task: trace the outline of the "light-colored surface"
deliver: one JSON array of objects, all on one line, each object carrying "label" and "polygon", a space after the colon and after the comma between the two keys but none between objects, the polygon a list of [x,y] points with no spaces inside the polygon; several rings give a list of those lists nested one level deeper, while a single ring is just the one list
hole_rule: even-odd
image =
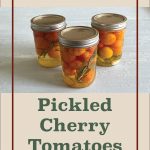
[{"label": "light-colored surface", "polygon": [[139,83],[140,91],[145,92],[150,92],[150,8],[148,9],[144,9],[144,14],[141,12],[139,15],[140,18],[143,18],[140,20],[139,27]]},{"label": "light-colored surface", "polygon": [[11,150],[12,148],[12,138],[11,140],[12,134],[12,98],[11,94],[0,94],[0,134],[1,132],[0,137],[0,149],[3,150],[3,149],[6,150]]},{"label": "light-colored surface", "polygon": [[[67,7],[85,7],[102,7],[106,6],[110,7],[111,6],[115,7],[126,6],[130,6],[128,7],[135,6],[136,4],[136,0],[121,0],[123,1],[116,0],[112,0],[108,2],[109,1],[99,0],[86,0],[86,4],[85,5],[85,1],[75,0],[77,1],[63,0],[55,0],[55,2],[52,0],[44,0],[44,2],[42,1],[32,0],[15,0],[15,7],[64,7],[62,6]],[[142,7],[150,7],[150,1],[148,0],[139,0],[139,6]],[[11,0],[1,0],[1,5],[2,7],[6,7],[11,6]]]},{"label": "light-colored surface", "polygon": [[143,150],[144,148],[145,150],[148,149],[146,150],[150,149],[150,94],[140,94],[139,97],[139,149]]},{"label": "light-colored surface", "polygon": [[[81,95],[73,93],[67,94],[69,93],[53,93],[49,94],[45,93],[43,94],[39,93],[33,94],[29,93],[25,94],[21,93],[22,94],[15,94],[15,98],[14,109],[15,107],[14,116],[15,120],[14,127],[14,144],[15,150],[33,150],[31,145],[28,144],[28,139],[42,139],[42,143],[48,142],[53,143],[53,142],[66,143],[70,143],[70,147],[69,150],[72,149],[72,143],[78,142],[82,144],[83,150],[85,150],[83,143],[87,140],[91,143],[96,143],[97,142],[103,144],[107,142],[114,143],[122,143],[122,149],[129,150],[136,150],[136,132],[135,128],[136,124],[136,109],[135,105],[136,101],[135,94],[98,94],[82,93]],[[1,150],[9,150],[6,142],[8,139],[8,144],[11,143],[11,136],[9,136],[10,130],[7,130],[5,123],[9,129],[10,127],[11,114],[7,113],[5,116],[7,105],[11,106],[11,101],[9,101],[8,94],[2,94],[2,100],[1,98],[2,108],[3,108],[1,112],[2,118],[2,145]],[[105,134],[106,135],[100,135],[99,132],[102,131],[101,126],[94,127],[95,131],[94,132],[90,131],[89,133],[89,125],[82,128],[86,130],[81,133],[81,130],[72,132],[68,131],[67,124],[70,122],[76,122],[74,123],[83,122],[87,122],[110,123]],[[41,130],[40,125],[41,120],[45,118],[59,118],[59,122],[64,122],[65,124],[66,132],[60,131],[53,131],[45,132]],[[57,101],[56,107],[58,108],[58,104],[61,102],[67,102],[68,106],[67,107],[63,105],[63,108],[69,108],[65,111],[51,111],[52,105],[44,107],[45,111],[38,111],[39,105],[38,97],[42,98],[43,96],[50,99],[50,100],[55,97]],[[79,106],[83,110],[84,106],[82,98],[88,97],[88,105],[89,111],[69,111],[70,104],[69,103],[68,97],[73,97],[75,102],[82,102]],[[106,102],[106,97],[111,97],[111,107],[112,111],[102,111],[100,106],[100,111],[91,111],[90,106],[91,102],[98,102],[100,105],[102,102]],[[45,127],[53,127],[58,125],[53,123],[45,123]],[[42,150],[41,145],[38,144],[37,150]],[[90,144],[88,149],[92,150],[91,145]],[[78,128],[78,123],[74,129]],[[107,108],[106,104],[104,108]],[[57,149],[60,150],[60,148]]]},{"label": "light-colored surface", "polygon": [[[47,133],[41,134],[39,126],[40,120],[45,117],[52,117],[52,118],[60,116],[61,121],[67,122],[72,120],[72,116],[74,116],[73,120],[74,122],[77,120],[81,121],[85,120],[89,121],[90,116],[91,117],[90,121],[94,120],[97,121],[110,121],[111,125],[108,131],[105,136],[99,137],[101,138],[100,143],[102,140],[122,142],[124,148],[126,144],[129,145],[130,143],[130,148],[126,148],[126,150],[131,150],[131,145],[135,143],[135,137],[132,143],[132,138],[135,134],[135,97],[130,94],[113,94],[109,93],[105,94],[100,94],[97,99],[104,100],[106,96],[112,98],[112,113],[104,112],[106,113],[100,112],[96,112],[96,116],[94,112],[79,112],[80,114],[72,112],[61,112],[57,111],[56,113],[50,111],[50,107],[47,107],[45,112],[37,112],[38,104],[37,97],[45,97],[49,98],[54,97],[58,98],[56,102],[64,101],[68,96],[75,97],[75,99],[80,101],[79,97],[83,96],[83,94],[79,96],[71,93],[63,96],[60,94],[49,94],[43,93],[45,94],[19,94],[15,95],[15,150],[31,149],[31,146],[25,149],[27,145],[27,138],[43,138],[43,142],[46,137],[48,142],[52,139],[54,143],[54,141],[63,136],[59,141],[60,142],[65,141],[70,142],[76,137],[80,137],[80,138],[75,141],[80,140],[81,137],[84,142],[86,136],[91,141],[96,141],[97,132],[88,134],[87,136],[87,132],[77,134],[79,135],[75,137],[76,133],[71,133],[65,132],[65,134],[55,132],[55,136],[52,132],[51,134]],[[1,120],[1,144],[0,146],[1,150],[11,150],[11,94],[1,94],[0,100]],[[150,124],[149,120],[150,118],[149,114],[150,107],[149,98],[149,94],[140,94],[139,97],[139,129],[139,150],[149,150],[149,128]],[[88,97],[92,102],[97,100],[96,94],[89,94],[91,95],[84,94],[84,97]],[[56,137],[54,140],[49,137]],[[17,148],[21,145],[21,148]],[[73,136],[73,138],[69,137]]]},{"label": "light-colored surface", "polygon": [[[118,92],[135,92],[136,84],[136,74],[135,62],[136,54],[136,35],[135,24],[136,26],[135,17],[135,8],[83,8],[50,8],[34,9],[16,8],[15,13],[15,92]],[[63,81],[61,75],[61,68],[50,69],[46,69],[41,67],[37,64],[33,38],[32,32],[30,28],[30,19],[34,16],[39,14],[50,13],[54,13],[61,14],[66,16],[68,25],[90,25],[90,19],[92,15],[103,12],[114,12],[124,14],[128,19],[128,25],[125,40],[124,52],[121,63],[116,66],[107,68],[101,67],[97,67],[97,76],[94,83],[90,87],[82,89],[73,89],[66,86]],[[0,18],[5,17],[4,22],[1,23],[0,28],[1,33],[2,31],[2,36],[0,36],[0,68],[2,68],[0,71],[0,81],[2,92],[10,92],[11,86],[11,46],[11,42],[10,35],[11,30],[9,25],[11,20],[10,15],[10,11],[7,9],[0,9]],[[150,67],[149,60],[150,55],[149,52],[149,44],[150,27],[146,26],[150,23],[150,9],[140,9],[140,29],[142,29],[140,32],[141,37],[140,38],[140,92],[150,92],[150,72],[148,68]]]}]

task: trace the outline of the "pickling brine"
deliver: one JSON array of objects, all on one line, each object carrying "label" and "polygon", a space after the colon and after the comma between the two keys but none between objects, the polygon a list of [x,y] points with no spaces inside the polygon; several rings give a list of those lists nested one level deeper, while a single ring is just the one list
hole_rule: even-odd
[{"label": "pickling brine", "polygon": [[97,61],[97,65],[102,66],[111,66],[116,65],[120,61],[122,54],[123,50],[124,36],[126,26],[126,22],[127,18],[124,16],[117,14],[107,13],[103,13],[105,14],[99,14],[92,17],[92,27],[96,28],[97,29],[99,33],[100,41],[98,45]]},{"label": "pickling brine", "polygon": [[60,34],[59,39],[60,37],[61,51],[62,69],[64,82],[71,87],[80,88],[89,86],[94,80],[95,79],[96,71],[96,65],[97,49],[98,39],[99,41],[98,33],[95,29],[88,27],[84,27],[76,26],[74,27],[69,27],[61,31]]},{"label": "pickling brine", "polygon": [[125,30],[123,29],[124,30],[114,31],[116,32],[110,31],[99,31],[99,36],[100,34],[101,41],[98,45],[98,50],[97,54],[98,52],[97,61],[97,65],[104,66],[111,66],[117,64],[120,60],[122,55],[124,39],[124,34]]},{"label": "pickling brine", "polygon": [[95,45],[91,47],[81,48],[70,48],[62,46],[62,60],[63,76],[65,83],[72,87],[85,87],[91,84],[93,81],[95,77],[96,71],[95,69],[96,65],[97,46],[97,45]]},{"label": "pickling brine", "polygon": [[58,39],[58,32],[63,29],[64,29],[66,25],[65,23],[65,19],[63,16],[57,15],[44,15],[35,17],[30,21],[32,22],[31,27],[33,31],[35,44],[36,52],[38,56],[38,61],[41,66],[48,67],[56,67],[61,65],[60,48],[60,47]]}]

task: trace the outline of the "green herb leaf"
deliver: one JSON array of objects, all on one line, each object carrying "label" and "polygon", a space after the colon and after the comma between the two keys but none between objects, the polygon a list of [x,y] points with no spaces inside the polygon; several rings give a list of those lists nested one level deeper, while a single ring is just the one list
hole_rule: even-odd
[{"label": "green herb leaf", "polygon": [[50,44],[50,48],[48,49],[43,49],[41,55],[40,53],[40,58],[41,56],[45,57],[46,55],[47,53],[48,55],[49,50],[54,47],[54,43],[51,42]]},{"label": "green herb leaf", "polygon": [[94,66],[92,64],[93,60],[95,57],[97,53],[95,50],[88,62],[84,65],[83,66],[79,71],[77,74],[77,79],[80,83],[81,81],[81,79],[90,71],[91,65]]}]

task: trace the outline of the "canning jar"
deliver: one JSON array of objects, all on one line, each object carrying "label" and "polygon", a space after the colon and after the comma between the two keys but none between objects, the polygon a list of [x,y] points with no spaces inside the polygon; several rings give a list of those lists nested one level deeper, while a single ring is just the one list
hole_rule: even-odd
[{"label": "canning jar", "polygon": [[94,80],[96,73],[96,68],[95,70],[96,65],[97,45],[99,40],[99,36],[97,30],[94,29],[94,28],[82,26],[72,26],[74,27],[69,27],[63,30],[59,33],[59,40],[61,47],[61,58],[62,62],[63,78],[65,83],[71,87],[80,88],[89,86]]},{"label": "canning jar", "polygon": [[111,66],[116,64],[119,63],[120,60],[122,55],[123,45],[124,40],[124,36],[126,25],[127,18],[126,17],[119,14],[107,13],[101,13],[103,14],[99,14],[92,17],[92,21],[91,25],[98,30],[100,38],[101,39],[98,45],[98,48],[97,65],[102,66]]},{"label": "canning jar", "polygon": [[58,32],[66,27],[66,24],[65,19],[63,16],[52,14],[45,14],[47,15],[43,15],[37,16],[31,19],[31,28],[33,31],[35,44],[36,52],[38,56],[38,61],[41,66],[48,67],[56,67],[60,65],[61,64],[60,49],[58,38]]}]

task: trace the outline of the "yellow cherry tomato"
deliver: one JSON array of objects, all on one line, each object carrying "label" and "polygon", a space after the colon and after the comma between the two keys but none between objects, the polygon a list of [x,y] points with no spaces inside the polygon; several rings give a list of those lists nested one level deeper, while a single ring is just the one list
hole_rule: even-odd
[{"label": "yellow cherry tomato", "polygon": [[98,51],[99,56],[104,59],[108,59],[112,57],[113,55],[113,50],[109,47],[104,47]]},{"label": "yellow cherry tomato", "polygon": [[79,56],[85,53],[86,51],[86,49],[84,48],[73,48],[69,50],[69,52],[70,54],[75,56]]}]

